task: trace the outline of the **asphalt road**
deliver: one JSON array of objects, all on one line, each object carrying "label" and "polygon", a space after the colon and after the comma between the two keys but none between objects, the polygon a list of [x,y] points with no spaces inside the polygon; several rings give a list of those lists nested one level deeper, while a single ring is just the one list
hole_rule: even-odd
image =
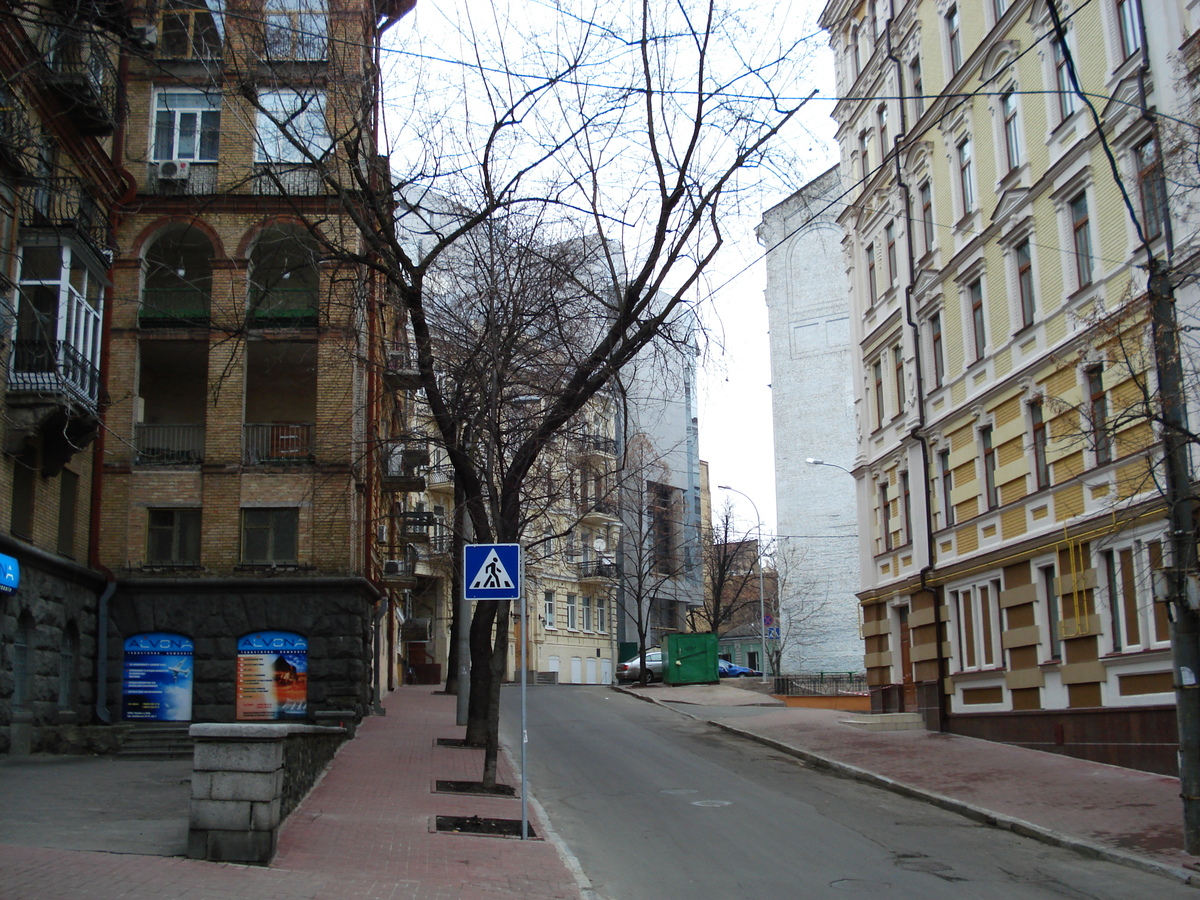
[{"label": "asphalt road", "polygon": [[[599,900],[756,900],[763,897],[821,900],[852,895],[919,900],[1092,900],[1123,900],[1151,896],[1159,900],[1197,900],[1196,889],[996,830],[926,804],[806,767],[797,760],[680,714],[601,687],[541,686],[528,688],[528,765],[531,792],[546,810],[556,832],[573,852]],[[519,746],[519,689],[504,689],[502,724],[506,742],[515,751]]]}]

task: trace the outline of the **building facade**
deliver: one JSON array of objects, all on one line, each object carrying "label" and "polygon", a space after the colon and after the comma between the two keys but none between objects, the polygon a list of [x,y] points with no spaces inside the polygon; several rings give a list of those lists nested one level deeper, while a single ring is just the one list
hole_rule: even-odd
[{"label": "building facade", "polygon": [[[777,515],[776,565],[781,581],[780,633],[783,640],[783,672],[860,671],[863,655],[858,606],[858,540],[854,481],[847,471],[857,456],[850,305],[841,262],[843,233],[837,221],[845,206],[844,185],[835,166],[765,213],[756,233],[765,250],[767,278],[765,292],[769,321]],[[806,459],[817,459],[829,465],[809,465]]]},{"label": "building facade", "polygon": [[[1163,772],[1176,772],[1173,679],[1167,604],[1154,592],[1155,572],[1169,564],[1154,397],[1153,338],[1146,314],[1146,261],[1151,255],[1180,266],[1188,223],[1166,210],[1163,180],[1164,111],[1182,113],[1192,81],[1184,66],[1197,25],[1195,6],[1177,2],[1004,0],[975,4],[933,0],[834,1],[821,14],[836,56],[839,101],[835,113],[848,201],[839,218],[852,306],[858,451],[852,467],[857,481],[866,664],[875,710],[921,710],[930,727]],[[1194,309],[1194,291],[1184,283],[1175,295],[1181,318]]]}]

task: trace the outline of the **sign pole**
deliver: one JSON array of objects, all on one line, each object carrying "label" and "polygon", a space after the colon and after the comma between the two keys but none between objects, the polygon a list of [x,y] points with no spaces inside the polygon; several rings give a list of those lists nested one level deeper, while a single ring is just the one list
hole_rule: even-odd
[{"label": "sign pole", "polygon": [[469,711],[470,677],[470,625],[472,610],[472,605],[466,594],[466,585],[464,579],[462,597],[455,598],[460,605],[459,614],[460,625],[457,637],[458,653],[458,673],[456,707],[456,724],[460,726],[468,725]]},{"label": "sign pole", "polygon": [[521,798],[521,837],[524,841],[528,836],[528,807],[527,746],[528,742],[527,725],[527,709],[526,700],[528,667],[527,652],[527,599],[523,596],[519,601],[521,612],[521,680],[520,684],[521,704]]}]

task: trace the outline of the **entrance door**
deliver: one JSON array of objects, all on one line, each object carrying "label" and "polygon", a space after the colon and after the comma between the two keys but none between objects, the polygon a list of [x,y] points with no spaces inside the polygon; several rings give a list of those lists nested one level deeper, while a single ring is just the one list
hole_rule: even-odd
[{"label": "entrance door", "polygon": [[913,675],[911,657],[911,631],[908,623],[909,607],[905,606],[899,609],[900,629],[900,647],[902,678],[902,711],[911,712],[917,711],[917,696],[915,680]]}]

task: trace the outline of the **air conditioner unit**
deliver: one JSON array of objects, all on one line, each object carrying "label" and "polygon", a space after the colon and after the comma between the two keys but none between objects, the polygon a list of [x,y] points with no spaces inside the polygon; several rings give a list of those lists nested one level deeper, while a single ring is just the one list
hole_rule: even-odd
[{"label": "air conditioner unit", "polygon": [[394,559],[383,561],[383,577],[403,578],[410,575],[412,570],[410,562],[402,559]]},{"label": "air conditioner unit", "polygon": [[186,180],[188,176],[189,165],[189,161],[183,160],[168,160],[156,163],[156,173],[160,181],[179,181]]}]

